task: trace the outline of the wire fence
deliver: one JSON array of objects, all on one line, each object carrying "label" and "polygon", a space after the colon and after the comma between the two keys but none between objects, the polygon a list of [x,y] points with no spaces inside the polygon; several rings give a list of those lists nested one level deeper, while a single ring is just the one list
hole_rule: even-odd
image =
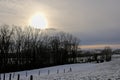
[{"label": "wire fence", "polygon": [[[23,78],[23,74],[17,73],[18,72],[8,73],[0,74],[0,80],[40,80],[35,77],[38,76],[36,77],[40,78],[38,77],[42,75],[41,70],[38,70],[36,74],[38,75],[31,74],[30,75],[28,71],[25,71],[24,74],[25,74]],[[72,68],[71,67],[66,69],[65,68],[63,69],[56,69],[55,74],[65,73],[72,72]],[[53,74],[52,70],[48,69],[46,72],[46,76],[47,74],[48,76]]]}]

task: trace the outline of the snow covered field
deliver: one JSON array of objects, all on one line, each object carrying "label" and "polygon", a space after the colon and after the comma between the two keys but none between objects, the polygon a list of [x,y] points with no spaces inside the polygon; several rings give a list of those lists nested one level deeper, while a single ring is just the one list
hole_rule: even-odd
[{"label": "snow covered field", "polygon": [[[120,80],[120,55],[113,55],[112,60],[113,61],[96,64],[98,63],[89,63],[77,64],[65,65],[52,67],[40,69],[33,70],[29,71],[25,71],[12,73],[7,73],[6,76],[6,80],[9,80],[9,74],[12,74],[12,79],[10,80],[17,80],[17,75],[20,74],[20,80],[30,80],[30,75],[33,75],[33,80]],[[1,77],[3,77],[3,74],[1,74]],[[71,67],[71,71],[70,69]],[[13,75],[14,73],[14,77]]]}]

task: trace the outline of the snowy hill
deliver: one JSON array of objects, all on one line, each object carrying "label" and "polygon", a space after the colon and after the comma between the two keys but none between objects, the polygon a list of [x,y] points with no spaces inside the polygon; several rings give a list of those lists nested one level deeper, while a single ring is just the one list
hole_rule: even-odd
[{"label": "snowy hill", "polygon": [[[91,63],[75,64],[65,65],[52,67],[40,69],[32,70],[28,71],[24,71],[12,73],[8,73],[6,75],[6,79],[4,80],[9,80],[9,75],[11,74],[12,78],[11,80],[17,80],[17,77],[19,73],[20,75],[20,80],[30,80],[30,75],[33,75],[33,80],[120,80],[120,55],[115,55],[112,57],[112,61],[108,62],[100,63],[99,64],[95,63]],[[1,74],[2,79],[3,78],[3,74]]]}]

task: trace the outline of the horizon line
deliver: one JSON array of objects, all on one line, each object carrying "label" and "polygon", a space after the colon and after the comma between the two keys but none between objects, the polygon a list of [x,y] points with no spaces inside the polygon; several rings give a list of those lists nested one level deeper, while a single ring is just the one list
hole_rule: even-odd
[{"label": "horizon line", "polygon": [[79,47],[82,49],[104,49],[105,47],[109,47],[113,49],[120,49],[120,44],[92,44],[88,45],[80,45]]}]

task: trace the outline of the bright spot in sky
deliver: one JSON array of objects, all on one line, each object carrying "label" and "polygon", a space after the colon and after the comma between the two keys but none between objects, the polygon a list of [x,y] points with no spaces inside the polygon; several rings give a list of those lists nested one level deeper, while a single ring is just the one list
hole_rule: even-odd
[{"label": "bright spot in sky", "polygon": [[34,15],[30,18],[29,25],[32,27],[40,29],[45,29],[47,26],[47,22],[44,16],[45,15],[43,15],[39,13],[38,13]]}]

